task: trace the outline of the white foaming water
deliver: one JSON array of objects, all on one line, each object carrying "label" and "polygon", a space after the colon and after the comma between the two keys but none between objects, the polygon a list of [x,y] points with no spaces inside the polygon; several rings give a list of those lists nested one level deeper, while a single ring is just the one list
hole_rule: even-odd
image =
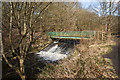
[{"label": "white foaming water", "polygon": [[[61,48],[56,44],[56,45],[52,47],[47,51],[39,51],[41,52],[35,54],[38,54],[39,57],[43,57],[44,60],[56,61],[62,59],[67,58],[68,55],[64,54],[59,53],[61,52]],[[66,53],[68,54],[68,52]]]},{"label": "white foaming water", "polygon": [[58,43],[58,41],[54,41],[54,43]]},{"label": "white foaming water", "polygon": [[55,46],[51,48],[48,52],[53,52],[54,53],[58,47],[58,45],[55,45]]}]

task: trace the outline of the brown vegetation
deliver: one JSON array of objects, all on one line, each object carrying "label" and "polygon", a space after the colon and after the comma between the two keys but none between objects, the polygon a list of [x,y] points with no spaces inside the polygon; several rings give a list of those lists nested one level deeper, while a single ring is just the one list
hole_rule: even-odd
[{"label": "brown vegetation", "polygon": [[[58,65],[49,64],[48,66],[43,69],[41,73],[37,74],[37,77],[40,78],[95,78],[99,79],[104,78],[118,78],[118,76],[116,74],[112,64],[111,60],[107,58],[104,58],[101,56],[109,52],[110,51],[111,51],[110,45],[94,44],[81,44],[83,45],[79,44],[81,45],[77,45],[74,52],[69,58],[58,62]],[[111,45],[113,45],[114,42],[113,41]],[[98,45],[96,46],[90,46],[92,45]],[[77,50],[78,48],[79,50],[79,51]]]},{"label": "brown vegetation", "polygon": [[[8,65],[16,71],[20,75],[22,79],[25,79],[25,74],[24,70],[25,70],[24,62],[26,58],[27,55],[34,52],[39,51],[45,47],[47,45],[53,41],[44,33],[51,31],[76,31],[91,30],[95,30],[106,33],[105,34],[106,38],[104,41],[102,38],[103,38],[102,34],[95,35],[98,37],[93,41],[97,43],[101,43],[105,42],[105,44],[108,38],[110,43],[111,32],[114,26],[115,27],[116,27],[113,31],[117,30],[117,21],[114,21],[113,18],[115,19],[119,17],[115,15],[115,13],[118,9],[118,5],[116,3],[116,6],[112,6],[113,2],[110,1],[109,3],[100,3],[101,8],[103,13],[99,17],[97,12],[92,12],[86,9],[82,8],[81,4],[77,2],[73,2],[69,3],[70,2],[61,2],[63,3],[55,2],[57,3],[48,2],[3,2],[2,13],[3,11],[2,18],[2,55]],[[70,59],[66,59],[62,61],[60,61],[60,64],[56,66],[60,68],[60,70],[55,68],[55,71],[58,71],[59,73],[54,73],[54,69],[53,72],[49,72],[50,75],[46,75],[49,74],[43,71],[42,74],[40,73],[39,77],[46,77],[44,76],[51,77],[92,77],[84,74],[88,73],[83,71],[88,68],[87,65],[90,66],[92,64],[85,64],[85,60],[89,59],[87,58],[79,58],[85,56],[85,52],[88,56],[88,52],[95,48],[88,48],[88,44],[81,44],[83,45],[76,46],[77,51],[75,50],[74,54]],[[103,14],[105,13],[106,7],[109,13],[104,15]],[[95,73],[97,77],[102,75],[102,73],[100,74]],[[97,51],[93,52],[91,51],[89,55],[93,53],[99,52]],[[95,46],[96,50],[99,50],[99,47]],[[90,58],[90,61],[93,65],[92,60],[92,58]],[[98,68],[95,64],[94,65],[97,67],[92,69],[94,70]],[[76,66],[71,65],[73,62]],[[60,66],[61,64],[62,65],[66,66],[64,67]],[[73,70],[72,68],[73,67],[77,70]],[[116,22],[115,24],[112,24],[112,22]],[[99,39],[100,35],[102,39]],[[66,67],[70,66],[70,69]],[[73,57],[73,56],[77,56],[78,57]],[[94,62],[94,58],[93,57],[93,62]],[[59,72],[59,71],[63,71],[64,72]],[[91,44],[94,42],[90,42]],[[81,47],[82,47],[84,48],[80,48]]]}]

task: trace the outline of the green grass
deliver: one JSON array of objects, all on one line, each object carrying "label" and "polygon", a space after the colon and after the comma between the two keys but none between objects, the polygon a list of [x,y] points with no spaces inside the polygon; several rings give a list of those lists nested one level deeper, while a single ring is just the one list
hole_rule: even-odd
[{"label": "green grass", "polygon": [[110,45],[106,47],[110,48],[109,49],[107,53],[106,54],[110,53],[112,50],[112,46]]}]

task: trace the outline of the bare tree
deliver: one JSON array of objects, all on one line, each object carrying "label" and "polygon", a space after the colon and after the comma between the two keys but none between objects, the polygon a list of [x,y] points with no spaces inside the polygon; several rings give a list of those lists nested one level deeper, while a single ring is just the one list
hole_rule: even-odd
[{"label": "bare tree", "polygon": [[[2,54],[5,60],[11,68],[14,68],[19,75],[20,75],[22,79],[25,79],[24,65],[24,61],[28,52],[29,52],[32,45],[36,40],[37,38],[38,40],[39,35],[35,37],[34,33],[36,29],[37,25],[36,27],[34,26],[37,22],[37,19],[42,16],[42,13],[44,13],[46,9],[47,10],[51,3],[52,2],[48,3],[37,3],[33,2],[35,3],[29,2],[30,3],[26,2],[22,3],[18,2],[17,3],[13,2],[8,3],[4,2],[3,5],[3,12],[5,12],[7,13],[7,11],[10,12],[10,15],[9,13],[7,14],[2,14],[4,15],[3,17],[3,39],[4,52]],[[11,57],[11,60],[7,59],[7,57],[8,53]],[[8,44],[9,46],[10,47],[6,47],[6,41],[4,41],[6,39]],[[7,39],[8,38],[4,36],[6,34],[10,35],[9,36],[9,39]],[[6,21],[9,25],[8,27],[4,21]],[[9,31],[9,33],[4,33],[7,31]],[[6,8],[7,10],[6,12],[5,10]],[[36,12],[41,11],[38,13]],[[5,20],[8,19],[9,21]],[[19,62],[15,61],[18,60]],[[7,51],[5,50],[8,49]],[[41,33],[40,35],[42,35]],[[13,64],[14,62],[14,66]],[[15,64],[16,63],[18,64]]]},{"label": "bare tree", "polygon": [[112,26],[111,19],[112,21],[112,16],[117,15],[116,13],[117,13],[118,6],[117,2],[115,2],[111,0],[107,1],[103,1],[101,0],[98,4],[98,5],[93,7],[93,10],[100,16],[101,20],[101,24],[111,24]]}]

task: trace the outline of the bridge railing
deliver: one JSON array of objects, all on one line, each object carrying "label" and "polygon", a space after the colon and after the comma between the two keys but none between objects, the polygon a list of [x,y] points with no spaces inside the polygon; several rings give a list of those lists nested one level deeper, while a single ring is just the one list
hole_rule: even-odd
[{"label": "bridge railing", "polygon": [[52,36],[61,37],[61,36],[64,37],[62,36],[67,37],[86,37],[90,38],[95,36],[96,31],[73,31],[69,32],[49,32],[45,33],[49,36],[50,36],[54,37]]},{"label": "bridge railing", "polygon": [[67,38],[71,38],[72,40],[72,38],[77,39],[85,38],[90,39],[103,40],[107,40],[108,36],[108,33],[107,33],[103,31],[72,31],[68,32],[48,32],[46,33],[48,37],[49,36],[53,38],[65,38],[63,39]]}]

